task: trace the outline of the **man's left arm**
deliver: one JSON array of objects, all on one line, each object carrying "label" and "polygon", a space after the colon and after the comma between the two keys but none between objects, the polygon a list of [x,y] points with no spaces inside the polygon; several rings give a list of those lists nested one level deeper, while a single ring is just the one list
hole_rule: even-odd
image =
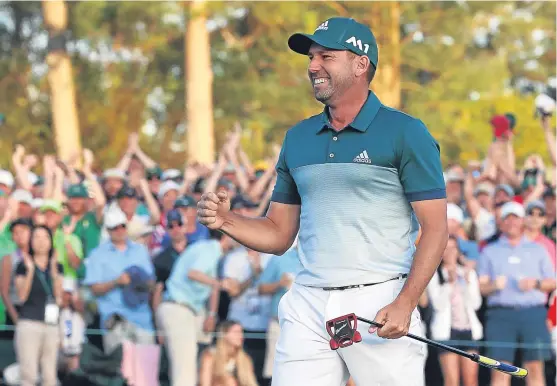
[{"label": "man's left arm", "polygon": [[396,299],[378,312],[375,318],[376,322],[383,324],[381,328],[370,327],[370,333],[377,331],[378,336],[390,339],[395,339],[406,335],[409,330],[412,313],[416,308],[423,293],[440,263],[442,254],[446,246],[448,238],[446,193],[440,157],[440,147],[420,120],[412,120],[407,126],[400,136],[397,152],[400,158],[398,170],[400,180],[406,197],[413,209],[421,228],[420,240],[415,251],[411,268],[405,283]]}]

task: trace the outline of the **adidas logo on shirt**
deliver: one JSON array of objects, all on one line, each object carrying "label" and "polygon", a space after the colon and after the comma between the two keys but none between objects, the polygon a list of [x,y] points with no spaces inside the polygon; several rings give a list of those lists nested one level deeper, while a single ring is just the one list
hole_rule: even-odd
[{"label": "adidas logo on shirt", "polygon": [[353,159],[353,162],[371,164],[371,160],[368,155],[366,150],[365,150],[362,152],[357,156]]}]

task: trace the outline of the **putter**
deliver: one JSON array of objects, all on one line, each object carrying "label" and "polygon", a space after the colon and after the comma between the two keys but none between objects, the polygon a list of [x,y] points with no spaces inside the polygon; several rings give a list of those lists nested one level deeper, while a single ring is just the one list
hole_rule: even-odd
[{"label": "putter", "polygon": [[[383,325],[365,318],[359,317],[352,313],[335,318],[326,322],[326,329],[331,338],[330,343],[331,350],[335,350],[347,347],[362,340],[361,334],[357,330],[357,321],[359,320],[376,327],[381,328]],[[503,363],[488,357],[483,356],[475,353],[471,353],[425,338],[408,333],[406,336],[432,346],[446,350],[469,359],[485,367],[491,368],[518,378],[525,378],[528,374],[527,370],[519,367]]]}]

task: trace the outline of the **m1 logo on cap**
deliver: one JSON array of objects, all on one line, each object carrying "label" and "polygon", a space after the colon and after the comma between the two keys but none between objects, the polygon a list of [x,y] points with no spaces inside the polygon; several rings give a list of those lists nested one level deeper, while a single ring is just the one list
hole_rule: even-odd
[{"label": "m1 logo on cap", "polygon": [[346,43],[352,44],[355,47],[359,48],[360,51],[362,51],[367,54],[368,53],[369,45],[364,43],[362,46],[362,41],[354,36],[353,36],[346,40]]},{"label": "m1 logo on cap", "polygon": [[319,25],[315,31],[314,32],[314,33],[320,30],[328,30],[328,20]]}]

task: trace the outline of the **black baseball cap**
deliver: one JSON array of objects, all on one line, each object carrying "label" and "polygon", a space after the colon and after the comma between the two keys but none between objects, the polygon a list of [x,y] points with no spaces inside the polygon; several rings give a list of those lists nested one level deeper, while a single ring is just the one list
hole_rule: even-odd
[{"label": "black baseball cap", "polygon": [[182,215],[179,210],[175,209],[172,209],[167,213],[166,218],[167,222],[167,226],[172,224],[173,223],[179,223],[181,226],[184,223]]},{"label": "black baseball cap", "polygon": [[288,40],[288,45],[291,50],[300,54],[307,55],[312,44],[316,43],[326,48],[336,50],[348,50],[360,56],[367,56],[372,64],[377,68],[378,60],[378,48],[375,36],[369,27],[351,18],[338,17],[334,17],[325,21],[318,26],[313,34],[297,33],[293,34]]},{"label": "black baseball cap", "polygon": [[132,187],[128,186],[124,186],[124,187],[120,189],[117,195],[117,197],[118,199],[126,197],[129,198],[137,198],[138,196],[136,189]]}]

